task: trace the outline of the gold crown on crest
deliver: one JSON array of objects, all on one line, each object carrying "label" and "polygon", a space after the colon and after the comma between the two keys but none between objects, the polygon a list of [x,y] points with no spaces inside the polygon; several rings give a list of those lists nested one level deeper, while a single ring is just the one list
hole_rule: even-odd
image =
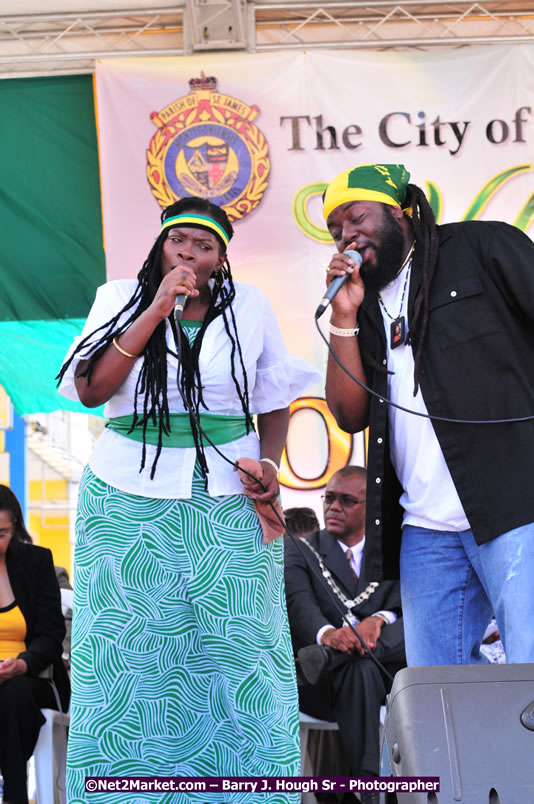
[{"label": "gold crown on crest", "polygon": [[213,76],[208,76],[207,78],[202,70],[200,78],[190,78],[189,83],[190,91],[206,90],[215,91],[217,87],[217,79]]}]

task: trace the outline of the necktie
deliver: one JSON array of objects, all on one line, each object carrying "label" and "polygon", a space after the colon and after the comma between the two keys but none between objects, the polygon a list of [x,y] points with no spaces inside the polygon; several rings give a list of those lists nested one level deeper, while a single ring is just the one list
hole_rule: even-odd
[{"label": "necktie", "polygon": [[359,579],[358,576],[354,570],[351,562],[352,562],[353,553],[351,549],[349,547],[345,552],[345,556],[349,564],[349,566],[356,582],[357,584]]}]

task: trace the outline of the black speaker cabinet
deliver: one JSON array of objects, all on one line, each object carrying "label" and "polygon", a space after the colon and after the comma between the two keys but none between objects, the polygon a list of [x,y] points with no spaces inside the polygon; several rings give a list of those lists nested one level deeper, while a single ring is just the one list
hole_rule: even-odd
[{"label": "black speaker cabinet", "polygon": [[440,793],[398,793],[398,804],[534,804],[534,664],[498,665],[481,665],[414,667],[403,669],[396,675],[387,703],[387,713],[383,731],[381,776],[440,776]]}]

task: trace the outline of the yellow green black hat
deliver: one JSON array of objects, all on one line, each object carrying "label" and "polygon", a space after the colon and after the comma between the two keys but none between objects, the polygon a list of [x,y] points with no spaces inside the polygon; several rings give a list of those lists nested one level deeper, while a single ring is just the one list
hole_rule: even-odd
[{"label": "yellow green black hat", "polygon": [[369,200],[400,207],[404,204],[410,174],[402,164],[364,164],[345,171],[337,176],[328,186],[324,196],[323,205],[323,213],[326,221],[332,211],[341,204],[353,201]]}]

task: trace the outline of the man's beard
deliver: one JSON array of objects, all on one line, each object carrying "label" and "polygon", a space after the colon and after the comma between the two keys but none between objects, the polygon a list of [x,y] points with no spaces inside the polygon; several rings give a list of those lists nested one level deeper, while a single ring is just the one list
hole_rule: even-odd
[{"label": "man's beard", "polygon": [[388,205],[384,205],[383,213],[384,217],[383,223],[376,235],[378,242],[369,242],[375,253],[375,265],[362,264],[360,272],[366,291],[379,292],[393,281],[401,268],[404,254],[405,244],[403,229],[392,213]]}]

